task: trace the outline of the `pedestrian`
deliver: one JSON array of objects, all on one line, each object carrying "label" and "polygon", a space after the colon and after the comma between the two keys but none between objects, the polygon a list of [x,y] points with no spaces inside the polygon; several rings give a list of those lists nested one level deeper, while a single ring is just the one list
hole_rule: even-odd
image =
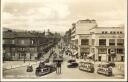
[{"label": "pedestrian", "polygon": [[61,61],[58,60],[57,63],[56,67],[57,66],[56,72],[57,74],[61,74]]}]

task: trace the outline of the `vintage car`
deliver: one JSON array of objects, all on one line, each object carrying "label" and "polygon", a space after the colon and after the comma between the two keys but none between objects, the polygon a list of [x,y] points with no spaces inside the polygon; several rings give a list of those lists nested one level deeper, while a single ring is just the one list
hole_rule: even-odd
[{"label": "vintage car", "polygon": [[42,76],[53,72],[56,71],[56,67],[55,69],[54,65],[51,64],[47,65],[49,64],[42,66],[38,65],[40,66],[36,68],[36,73],[35,71],[36,76]]},{"label": "vintage car", "polygon": [[112,76],[112,69],[110,65],[109,64],[105,64],[101,65],[101,63],[98,67],[97,72],[98,74],[102,74],[108,76]]},{"label": "vintage car", "polygon": [[27,71],[28,72],[32,72],[33,70],[33,69],[32,65],[28,65],[27,68],[26,72]]},{"label": "vintage car", "polygon": [[79,69],[83,71],[88,71],[86,72],[94,73],[95,68],[94,70],[94,64],[90,62],[80,62],[79,65]]},{"label": "vintage car", "polygon": [[69,59],[71,60],[68,60],[68,63],[76,62],[77,61],[73,59]]},{"label": "vintage car", "polygon": [[76,62],[72,62],[66,67],[70,68],[74,68],[78,67],[78,63]]}]

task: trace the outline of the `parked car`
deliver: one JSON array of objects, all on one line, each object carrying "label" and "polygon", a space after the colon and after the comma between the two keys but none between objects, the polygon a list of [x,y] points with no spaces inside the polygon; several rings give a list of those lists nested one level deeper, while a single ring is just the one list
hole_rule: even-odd
[{"label": "parked car", "polygon": [[57,70],[56,69],[53,65],[44,65],[44,67],[37,67],[36,70],[36,74],[35,72],[36,76],[42,76],[53,72]]},{"label": "parked car", "polygon": [[105,64],[101,65],[101,63],[98,67],[97,72],[98,74],[102,74],[108,76],[112,76],[112,69],[110,65],[109,64]]},{"label": "parked car", "polygon": [[78,63],[76,62],[72,62],[66,67],[70,68],[74,68],[78,67]]},{"label": "parked car", "polygon": [[68,60],[68,63],[76,62],[77,61],[73,59],[69,59],[71,60]]},{"label": "parked car", "polygon": [[79,65],[79,69],[85,71],[92,73],[94,73],[95,68],[94,70],[94,64],[89,62],[80,62]]},{"label": "parked car", "polygon": [[29,72],[32,72],[33,70],[33,69],[32,65],[28,65],[30,66],[27,66],[27,70],[25,71]]}]

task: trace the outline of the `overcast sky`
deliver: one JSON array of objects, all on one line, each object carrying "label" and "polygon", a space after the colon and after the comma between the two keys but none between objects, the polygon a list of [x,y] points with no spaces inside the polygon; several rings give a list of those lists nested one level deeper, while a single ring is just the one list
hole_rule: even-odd
[{"label": "overcast sky", "polygon": [[80,19],[93,19],[97,20],[98,26],[116,26],[122,24],[124,24],[124,20],[126,17],[126,1],[128,0],[2,0],[2,26],[15,29],[34,30],[42,31],[45,29],[50,29],[51,31],[64,32],[68,30],[71,26],[72,23],[75,22]]}]

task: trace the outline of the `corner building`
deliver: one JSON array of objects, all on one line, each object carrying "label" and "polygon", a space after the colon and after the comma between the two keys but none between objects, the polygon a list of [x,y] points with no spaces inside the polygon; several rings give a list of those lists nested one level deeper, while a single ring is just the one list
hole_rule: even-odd
[{"label": "corner building", "polygon": [[74,50],[77,50],[78,52],[79,53],[75,56],[78,58],[85,59],[89,57],[91,57],[95,60],[100,61],[106,61],[104,62],[112,61],[112,58],[110,54],[112,50],[113,50],[116,55],[114,59],[114,61],[124,61],[124,27],[98,27],[97,22],[96,24],[96,20],[92,20],[86,19],[88,20],[80,20],[74,24],[73,23],[73,28],[71,30],[71,46],[72,44],[71,48]]}]

